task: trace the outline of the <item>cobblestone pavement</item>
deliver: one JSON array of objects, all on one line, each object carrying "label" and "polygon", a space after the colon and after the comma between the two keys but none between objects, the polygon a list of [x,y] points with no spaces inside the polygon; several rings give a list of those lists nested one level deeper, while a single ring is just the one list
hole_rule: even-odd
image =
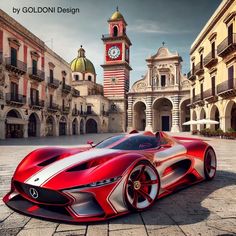
[{"label": "cobblestone pavement", "polygon": [[[88,236],[93,235],[99,236],[110,235],[110,236],[135,235],[143,236],[148,235],[152,236],[157,235],[219,235],[236,235],[236,141],[230,140],[206,139],[215,149],[218,157],[218,171],[214,180],[210,182],[204,182],[178,192],[156,202],[152,208],[142,213],[131,214],[120,218],[115,219],[99,224],[83,224],[79,225],[61,224],[28,217],[12,211],[0,200],[0,235],[36,236],[39,235],[45,236],[52,235],[56,236],[67,235],[84,235]],[[110,135],[111,134],[96,134],[70,137],[48,138],[37,138],[25,140],[14,140],[0,141],[0,199],[9,189],[11,176],[17,165],[24,156],[38,145],[47,145],[51,144],[68,145],[75,145],[78,143],[85,143],[86,139],[93,138],[96,142]]]}]

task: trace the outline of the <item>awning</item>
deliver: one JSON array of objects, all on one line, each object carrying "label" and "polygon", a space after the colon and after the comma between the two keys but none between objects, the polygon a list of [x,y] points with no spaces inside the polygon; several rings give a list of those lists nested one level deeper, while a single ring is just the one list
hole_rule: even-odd
[{"label": "awning", "polygon": [[28,123],[28,122],[20,118],[12,117],[7,117],[6,122],[8,124],[17,124],[24,125]]}]

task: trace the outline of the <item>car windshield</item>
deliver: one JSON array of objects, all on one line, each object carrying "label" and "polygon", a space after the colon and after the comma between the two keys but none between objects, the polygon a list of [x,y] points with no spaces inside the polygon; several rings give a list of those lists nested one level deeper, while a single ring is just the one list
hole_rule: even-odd
[{"label": "car windshield", "polygon": [[119,135],[107,139],[99,143],[94,147],[97,148],[107,148],[125,150],[142,150],[146,149],[155,148],[159,147],[159,143],[156,137],[140,135],[136,135],[128,137],[127,137],[124,135]]}]

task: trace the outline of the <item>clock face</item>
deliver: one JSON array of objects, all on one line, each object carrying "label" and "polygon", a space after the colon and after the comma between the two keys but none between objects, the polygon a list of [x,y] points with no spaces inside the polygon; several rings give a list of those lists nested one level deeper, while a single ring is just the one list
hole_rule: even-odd
[{"label": "clock face", "polygon": [[120,53],[120,49],[116,46],[111,46],[108,50],[108,55],[111,59],[115,59],[119,57],[121,52]]}]

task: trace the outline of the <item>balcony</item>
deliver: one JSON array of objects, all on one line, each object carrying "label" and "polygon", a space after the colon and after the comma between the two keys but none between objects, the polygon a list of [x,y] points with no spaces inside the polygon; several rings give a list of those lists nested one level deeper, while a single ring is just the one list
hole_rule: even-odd
[{"label": "balcony", "polygon": [[53,112],[54,113],[59,111],[60,109],[59,110],[59,105],[54,103],[50,103],[52,104],[48,104],[47,110],[49,111],[47,112]]},{"label": "balcony", "polygon": [[223,82],[218,85],[217,86],[217,95],[221,97],[226,98],[235,97],[236,95],[236,80],[235,78],[231,78]]},{"label": "balcony", "polygon": [[209,69],[216,65],[218,61],[218,59],[216,57],[215,52],[211,52],[204,58],[204,62],[203,62],[205,67]]},{"label": "balcony", "polygon": [[195,105],[203,106],[204,105],[203,96],[202,94],[197,94],[199,95],[195,95],[192,99],[192,104]]},{"label": "balcony", "polygon": [[199,62],[195,67],[195,74],[199,76],[203,74],[204,72],[204,70],[203,63]]},{"label": "balcony", "polygon": [[37,69],[35,68],[28,68],[28,73],[30,78],[33,80],[38,81],[36,82],[41,82],[45,80],[45,72]]},{"label": "balcony", "polygon": [[73,108],[72,112],[72,116],[79,116],[79,110],[75,108]]},{"label": "balcony", "polygon": [[38,100],[40,99],[33,101],[35,100],[29,99],[29,107],[32,109],[39,110],[43,108],[44,106],[44,100]]},{"label": "balcony", "polygon": [[63,107],[62,105],[61,113],[64,115],[68,115],[70,112],[70,107],[69,106],[65,106]]},{"label": "balcony", "polygon": [[62,92],[66,94],[70,93],[71,91],[71,86],[67,85],[68,84],[63,84],[62,87]]},{"label": "balcony", "polygon": [[27,64],[22,61],[18,60],[14,60],[10,57],[6,57],[8,58],[5,58],[6,69],[11,72],[12,72],[22,75],[26,73],[27,69]]},{"label": "balcony", "polygon": [[19,107],[24,105],[25,103],[26,105],[26,96],[20,94],[8,93],[6,95],[6,102],[8,105],[19,106]]},{"label": "balcony", "polygon": [[192,81],[194,81],[196,79],[195,70],[194,68],[193,70],[189,71],[187,75],[187,78]]},{"label": "balcony", "polygon": [[204,100],[210,103],[216,102],[218,99],[218,98],[215,93],[215,89],[211,88],[209,89],[205,91],[204,90],[203,96]]},{"label": "balcony", "polygon": [[218,46],[217,48],[217,52],[218,56],[222,57],[222,58],[227,56],[235,51],[236,51],[236,34],[231,35],[233,36],[229,36],[224,39]]},{"label": "balcony", "polygon": [[75,97],[80,97],[80,91],[74,88],[72,90],[72,96]]},{"label": "balcony", "polygon": [[50,88],[57,89],[59,87],[60,81],[54,78],[52,78],[48,77],[48,85]]}]

